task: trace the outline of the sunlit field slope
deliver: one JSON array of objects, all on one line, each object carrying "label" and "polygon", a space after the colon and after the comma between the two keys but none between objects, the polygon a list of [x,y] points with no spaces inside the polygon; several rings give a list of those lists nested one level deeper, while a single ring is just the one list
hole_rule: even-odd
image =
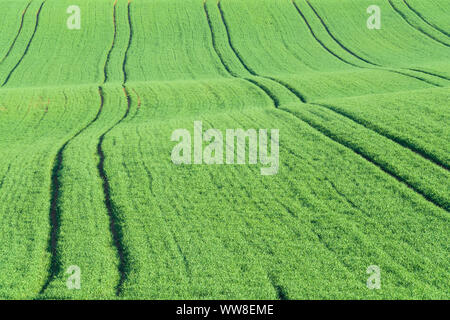
[{"label": "sunlit field slope", "polygon": [[[0,25],[0,221],[0,299],[449,299],[450,273],[450,44],[449,3],[444,0],[130,0],[0,0],[3,16]],[[177,143],[171,137],[178,128],[194,137],[194,123],[201,122],[203,132],[215,128],[224,134],[229,129],[279,130],[268,137],[279,145],[278,169],[270,175],[261,174],[269,165],[244,159],[242,164],[175,164],[171,156]],[[381,29],[367,28],[367,8],[375,3],[380,9]],[[80,7],[81,29],[68,29],[68,6]],[[367,284],[374,265],[380,269],[380,286],[375,288]],[[224,155],[229,149],[228,141],[216,148]],[[204,150],[211,144],[200,139]]]}]

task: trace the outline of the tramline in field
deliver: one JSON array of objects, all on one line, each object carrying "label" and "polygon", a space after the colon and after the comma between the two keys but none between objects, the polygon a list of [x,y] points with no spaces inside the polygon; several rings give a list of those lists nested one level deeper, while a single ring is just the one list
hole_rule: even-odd
[{"label": "tramline in field", "polygon": [[[449,1],[440,0],[253,0],[0,0],[4,18],[0,22],[0,296],[4,299],[449,299],[450,119],[450,42]],[[181,128],[190,161],[174,161],[172,155],[180,139],[172,134]],[[375,4],[380,8],[381,28],[367,29],[368,7]],[[377,266],[381,273],[380,289],[368,288],[369,267]],[[68,28],[69,6],[79,7],[80,28]],[[226,137],[227,130],[244,133],[232,152]],[[195,161],[196,150],[207,151],[216,161]],[[81,276],[77,285],[68,286],[76,271]],[[266,145],[251,137],[261,138],[260,132],[267,133]],[[277,174],[260,174],[271,166]],[[193,124],[201,122],[200,136]],[[264,145],[271,151],[261,158]]]}]

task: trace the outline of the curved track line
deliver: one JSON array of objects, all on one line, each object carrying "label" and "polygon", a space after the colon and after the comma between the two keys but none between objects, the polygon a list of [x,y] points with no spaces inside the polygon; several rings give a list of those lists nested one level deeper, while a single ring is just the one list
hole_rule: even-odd
[{"label": "curved track line", "polygon": [[9,163],[9,164],[6,171],[5,172],[1,180],[0,181],[0,191],[2,187],[7,176],[8,175],[11,168],[11,163]]},{"label": "curved track line", "polygon": [[421,27],[417,27],[412,23],[410,22],[403,12],[402,12],[395,6],[391,0],[387,0],[395,12],[409,25],[416,30],[420,32],[429,38],[433,40],[438,43],[447,47],[450,47],[450,45],[442,41],[425,31],[420,28]]},{"label": "curved track line", "polygon": [[357,118],[357,117],[334,106],[327,104],[315,103],[311,102],[310,104],[320,106],[333,112],[339,114],[344,117],[364,127],[369,130],[374,132],[388,139],[413,152],[421,157],[446,170],[450,170],[450,166],[426,151],[422,148],[414,145],[407,140],[396,136],[387,132],[383,129],[375,124],[371,123],[366,120]]},{"label": "curved track line", "polygon": [[[380,69],[365,67],[354,65],[360,68],[364,68],[374,70],[382,70],[390,72],[395,73],[415,79],[437,87],[443,87],[440,85],[418,76],[408,74],[401,71],[396,70],[392,69],[388,69],[387,67],[374,63],[358,55],[352,51],[339,41],[330,30],[321,17],[315,9],[308,0],[304,0],[312,10],[321,23],[330,37],[344,50],[359,60],[367,63],[376,67],[380,68]],[[295,0],[292,1],[298,12],[301,13],[295,2]],[[408,69],[411,71],[418,71],[414,70]]]},{"label": "curved track line", "polygon": [[238,75],[232,71],[229,67],[225,62],[223,57],[219,50],[218,51],[215,37],[208,9],[207,10],[206,1],[208,0],[204,0],[203,2],[203,6],[206,17],[211,34],[212,42],[213,47],[216,53],[222,64],[228,73],[232,76],[238,79]]},{"label": "curved track line", "polygon": [[402,0],[408,8],[412,11],[422,20],[427,24],[436,30],[449,37],[450,37],[450,33],[448,33],[444,30],[437,26],[429,22],[422,14],[409,4],[406,0]]},{"label": "curved track line", "polygon": [[[370,130],[375,132],[380,135],[408,149],[417,154],[423,158],[430,161],[439,166],[449,171],[449,166],[444,163],[438,159],[434,156],[429,154],[424,150],[413,145],[404,139],[395,136],[388,133],[374,125],[354,117],[333,107],[321,104],[315,103],[310,103],[312,104],[319,105],[333,112],[335,112],[351,120],[356,123],[365,127]],[[337,57],[336,55],[326,48],[326,47],[315,35],[306,18],[298,7],[294,0],[291,1],[307,25],[311,32],[314,38],[318,40],[318,42],[332,54]],[[413,70],[415,71],[422,72],[436,76],[437,75],[417,70]],[[314,11],[316,15],[320,19],[317,13],[311,5],[310,6]],[[359,68],[366,68],[361,66],[353,65]],[[367,68],[373,70],[379,70],[374,68]],[[404,74],[397,71],[391,71],[398,73]],[[324,23],[322,23],[326,29],[327,28]],[[341,59],[342,61],[347,62],[345,61]]]},{"label": "curved track line", "polygon": [[[278,108],[279,104],[279,99],[265,86],[257,82],[256,80],[247,78],[242,78],[233,73],[231,70],[226,64],[220,52],[217,48],[215,39],[215,35],[212,26],[208,10],[206,4],[206,0],[204,0],[204,9],[205,13],[208,23],[210,29],[213,47],[219,59],[224,67],[232,77],[246,81],[250,83],[262,91],[271,99],[275,107]],[[274,277],[270,274],[268,274],[269,279],[271,284],[275,291],[279,300],[288,300],[287,295],[284,288],[280,285],[278,283]],[[224,24],[227,31],[228,40],[229,44],[233,51],[240,61],[244,68],[249,70],[241,58],[237,55],[237,51],[233,49],[231,41],[227,27],[225,23]],[[219,11],[220,9],[220,0],[218,3]],[[255,73],[252,75],[257,76]],[[224,21],[222,15],[222,21]]]},{"label": "curved track line", "polygon": [[61,211],[59,205],[59,199],[61,184],[60,179],[60,175],[62,168],[63,158],[63,154],[68,144],[81,134],[93,124],[97,121],[102,111],[104,103],[101,86],[98,88],[101,100],[99,109],[95,117],[85,126],[63,144],[58,151],[53,163],[53,166],[51,180],[51,188],[50,211],[49,215],[51,228],[48,246],[51,257],[49,271],[49,275],[40,292],[40,294],[44,293],[48,286],[60,271],[61,266],[60,257],[57,250],[59,234],[60,218]]},{"label": "curved track line", "polygon": [[4,61],[9,55],[15,45],[16,42],[20,34],[23,27],[24,19],[26,13],[33,0],[31,0],[27,5],[22,14],[21,19],[20,25],[16,35],[7,52],[0,62],[0,64],[4,62]]},{"label": "curved track line", "polygon": [[[103,150],[103,142],[107,134],[110,132],[127,118],[131,109],[131,97],[125,85],[127,77],[126,70],[126,62],[129,48],[131,44],[132,30],[130,16],[130,0],[127,7],[128,13],[128,23],[130,30],[128,45],[124,56],[124,60],[122,66],[124,81],[122,84],[122,89],[127,101],[127,108],[123,116],[100,136],[97,146],[97,153],[99,158],[98,169],[100,178],[102,179],[104,198],[104,203],[107,210],[110,222],[110,231],[112,235],[114,245],[117,251],[119,262],[118,271],[119,269],[120,278],[116,288],[116,296],[120,295],[129,269],[128,262],[128,254],[123,244],[123,231],[119,221],[118,211],[111,197],[110,185],[104,166],[105,158],[105,154]],[[117,29],[116,21],[115,17],[116,13],[114,9],[114,18],[113,20],[115,33]],[[109,61],[105,61],[105,71]],[[114,47],[114,41],[111,50],[112,51]],[[103,96],[103,91],[101,91],[101,95]]]},{"label": "curved track line", "polygon": [[[142,103],[141,98],[137,92],[134,88],[131,88],[131,89],[136,96],[137,98],[137,104],[136,111],[132,116],[129,121],[132,121],[138,114],[141,108]],[[130,99],[132,100],[131,97]]]},{"label": "curved track line", "polygon": [[[439,204],[434,202],[428,195],[418,190],[413,186],[411,185],[401,177],[392,172],[376,162],[376,161],[367,156],[358,150],[354,148],[348,143],[338,138],[333,136],[332,132],[325,128],[312,122],[307,119],[301,118],[291,111],[287,109],[278,108],[278,109],[288,113],[295,117],[301,121],[307,124],[312,128],[319,132],[323,135],[344,147],[352,151],[367,161],[374,165],[387,174],[413,191],[427,201],[440,208],[448,212],[448,209]],[[298,99],[303,102],[301,98]],[[230,43],[231,41],[229,36]]]},{"label": "curved track line", "polygon": [[[283,86],[297,97],[301,102],[306,102],[306,98],[300,92],[283,81],[272,77],[260,75],[256,73],[253,69],[244,62],[244,60],[232,43],[229,29],[222,9],[220,0],[219,0],[217,4],[220,13],[221,19],[226,31],[229,45],[232,50],[244,68],[252,75],[256,77],[267,79],[277,83]],[[280,106],[279,105],[279,101],[273,93],[266,87],[260,84],[255,81],[249,81],[258,85],[273,101],[276,107]]]},{"label": "curved track line", "polygon": [[32,42],[36,33],[39,23],[39,18],[41,11],[43,7],[46,2],[46,0],[44,0],[41,4],[37,12],[36,19],[35,27],[32,35],[28,43],[22,56],[16,64],[12,69],[1,86],[2,87],[6,85],[12,75],[24,58],[27,53]]},{"label": "curved track line", "polygon": [[131,1],[129,0],[128,3],[127,8],[128,22],[130,35],[129,33],[129,39],[125,53],[123,64],[122,68],[124,77],[124,82],[122,83],[126,83],[127,81],[126,63],[128,58],[128,52],[130,48],[132,40],[133,34],[133,30],[131,22]]},{"label": "curved track line", "polygon": [[414,68],[408,68],[407,70],[413,71],[429,75],[437,77],[445,80],[450,81],[450,78],[443,75],[442,75],[435,73],[427,71]]},{"label": "curved track line", "polygon": [[274,288],[277,296],[278,300],[289,300],[289,298],[284,287],[280,285],[278,280],[277,279],[273,274],[274,273],[269,273],[268,276],[270,282]]},{"label": "curved track line", "polygon": [[[211,34],[212,44],[216,54],[224,67],[229,74],[231,76],[238,79],[241,79],[248,82],[253,86],[257,87],[259,91],[260,89],[266,95],[270,97],[275,107],[278,107],[280,103],[278,98],[265,86],[261,84],[255,80],[250,78],[242,78],[232,71],[228,65],[226,64],[222,55],[219,50],[218,51],[212,24],[210,18],[209,12],[206,5],[206,0],[204,0],[203,5],[205,13]],[[231,42],[228,36],[228,40],[231,48]],[[242,65],[243,62],[240,60]],[[234,50],[232,51],[236,54]],[[243,64],[243,65],[245,69],[245,65]]]},{"label": "curved track line", "polygon": [[[311,34],[318,43],[329,53],[341,61],[347,64],[361,69],[376,70],[380,70],[393,73],[399,74],[425,82],[431,85],[441,87],[441,85],[432,82],[420,77],[403,73],[403,72],[396,70],[388,69],[384,67],[380,69],[368,67],[364,67],[353,63],[346,60],[339,56],[330,49],[317,37],[308,21],[296,3],[295,0],[291,0],[299,15],[300,15],[307,26]],[[407,69],[407,70],[424,73],[430,75],[439,77],[448,80],[446,77],[416,69]],[[326,28],[328,27],[322,22],[320,23]],[[330,32],[327,33],[331,36]],[[332,37],[335,42],[337,41]]]},{"label": "curved track line", "polygon": [[[322,106],[349,119],[382,136],[408,149],[424,158],[445,169],[449,169],[447,165],[441,161],[412,145],[403,139],[401,139],[392,135],[384,133],[382,130],[375,130],[375,127],[372,125],[364,124],[360,121],[357,121],[356,118],[347,115],[341,112],[336,111],[334,108],[329,108],[325,106]],[[305,96],[304,96],[294,88],[283,82],[277,79],[269,77],[265,77],[277,82],[285,87],[292,92],[298,97],[301,102],[306,103],[308,102]],[[316,37],[313,33],[312,29],[304,16],[294,1],[291,1],[308,26],[315,39]],[[247,70],[251,70],[246,66],[242,57],[238,58]],[[231,38],[227,27],[226,28],[229,42],[231,45]],[[274,100],[273,95],[269,90],[267,90],[271,95],[272,100]],[[226,27],[226,25],[222,12],[222,19]],[[378,69],[372,68],[367,68],[372,70],[376,70]],[[232,48],[233,52],[237,52],[233,47]],[[258,76],[254,71],[253,73],[254,76]],[[356,67],[362,68],[366,68],[358,66]],[[319,42],[324,46],[324,43]],[[222,57],[220,61],[223,61]],[[277,102],[275,106],[278,106]],[[326,29],[327,27],[323,24]],[[321,18],[318,16],[319,20]],[[335,54],[332,55],[336,56]]]},{"label": "curved track line", "polygon": [[115,247],[119,258],[119,265],[118,267],[120,275],[119,283],[116,287],[116,295],[120,295],[123,284],[126,278],[126,272],[128,268],[126,260],[126,253],[123,244],[123,232],[120,224],[117,223],[118,219],[117,210],[111,198],[110,185],[104,166],[105,158],[105,154],[102,146],[105,136],[124,120],[129,114],[131,103],[128,93],[124,85],[123,90],[127,98],[127,108],[125,113],[122,118],[102,134],[99,138],[97,146],[97,153],[99,158],[99,162],[97,166],[99,173],[99,175],[102,181],[104,196],[104,203],[107,210],[110,222],[110,229]]},{"label": "curved track line", "polygon": [[298,13],[302,18],[309,30],[314,39],[321,45],[323,49],[325,49],[328,53],[332,55],[341,61],[349,65],[356,67],[361,68],[361,67],[345,60],[333,52],[317,37],[309,23],[306,18],[301,11],[294,0],[291,0]]},{"label": "curved track line", "polygon": [[225,18],[224,13],[222,9],[220,0],[217,3],[221,18],[223,24],[226,30],[227,35],[228,43],[230,47],[242,65],[250,74],[254,76],[258,76],[254,70],[245,63],[242,57],[238,51],[236,49],[233,44],[231,40],[229,28]]},{"label": "curved track line", "polygon": [[331,32],[321,17],[315,9],[310,3],[308,0],[305,0],[314,13],[318,18],[331,38],[343,49],[350,54],[359,60],[360,60],[368,64],[379,67],[383,67],[380,65],[372,62],[360,56],[341,43]]},{"label": "curved track line", "polygon": [[425,200],[433,205],[442,209],[447,212],[450,212],[449,209],[440,204],[435,202],[430,196],[416,188],[400,176],[390,170],[386,168],[381,164],[371,158],[364,153],[353,147],[347,142],[340,139],[333,135],[331,131],[325,127],[316,124],[308,119],[303,118],[297,115],[290,110],[286,109],[280,109],[290,114],[300,120],[306,123],[317,131],[321,133],[325,136],[337,143],[350,150],[364,159],[377,167],[385,173],[399,182],[404,185],[412,191],[419,195]]},{"label": "curved track line", "polygon": [[110,57],[111,54],[115,44],[117,36],[117,31],[116,16],[117,0],[115,0],[114,4],[113,5],[113,19],[114,31],[112,43],[110,48],[107,54],[106,61],[104,65],[104,79],[103,83],[106,83],[108,80],[107,66],[109,65]]}]

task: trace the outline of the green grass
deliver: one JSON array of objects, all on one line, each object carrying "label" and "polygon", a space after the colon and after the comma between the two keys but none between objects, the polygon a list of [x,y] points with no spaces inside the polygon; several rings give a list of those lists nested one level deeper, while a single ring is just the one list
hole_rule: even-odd
[{"label": "green grass", "polygon": [[[450,179],[449,168],[450,53],[445,1],[381,0],[382,30],[366,29],[368,0],[193,0],[144,0],[12,1],[0,0],[6,16],[0,23],[0,197],[0,299],[448,299]],[[183,127],[192,133],[194,120],[202,120],[203,129],[280,129],[280,165],[277,175],[261,176],[261,165],[173,165],[170,155],[175,143],[169,140],[173,131]],[[82,21],[81,30],[66,29],[67,6],[80,5]],[[368,290],[366,268],[371,265],[381,266],[381,290]],[[81,290],[68,290],[66,269],[75,264],[81,268]]]}]

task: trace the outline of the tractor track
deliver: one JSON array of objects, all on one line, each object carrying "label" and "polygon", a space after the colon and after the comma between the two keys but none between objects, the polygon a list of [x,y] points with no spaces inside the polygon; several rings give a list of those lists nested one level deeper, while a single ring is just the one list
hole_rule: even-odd
[{"label": "tractor track", "polygon": [[[234,46],[232,42],[228,25],[226,21],[224,13],[222,9],[220,0],[219,0],[217,4],[219,12],[220,12],[221,20],[225,28],[227,35],[229,45],[233,52],[240,62],[243,67],[254,77],[266,79],[279,84],[288,90],[304,103],[305,99],[304,96],[295,89],[288,85],[284,82],[280,80],[273,77],[270,77],[257,74],[244,60],[242,56]],[[250,79],[246,78],[244,79],[251,82],[254,84],[259,86],[266,94],[270,96],[275,106],[278,107],[279,105],[279,99],[277,99],[276,95],[272,93],[270,89],[259,83],[255,80],[251,81]]]},{"label": "tractor track", "polygon": [[[209,27],[211,33],[212,43],[214,49],[225,70],[229,73],[229,75],[237,79],[241,79],[248,82],[252,85],[255,86],[265,94],[270,97],[275,107],[279,107],[280,103],[279,99],[265,86],[261,84],[257,81],[253,79],[249,78],[244,78],[240,77],[230,69],[230,68],[226,63],[222,55],[218,49],[217,46],[213,29],[212,24],[210,18],[209,12],[206,5],[206,0],[204,0],[203,4],[204,10]],[[230,38],[228,38],[231,49],[232,47]],[[240,59],[241,63],[242,65],[242,61]],[[244,66],[245,69],[245,65]]]},{"label": "tractor track", "polygon": [[[280,104],[278,97],[272,93],[270,89],[253,79],[249,78],[244,78],[240,77],[236,74],[228,67],[223,58],[220,52],[217,47],[214,31],[212,25],[210,18],[209,12],[206,5],[206,0],[204,0],[203,4],[206,17],[210,29],[213,47],[222,64],[227,71],[232,77],[246,81],[260,90],[267,96],[270,98],[275,108],[278,108]],[[288,298],[284,288],[280,285],[272,275],[268,273],[268,277],[270,283],[274,289],[279,300],[288,300]],[[251,74],[256,77],[258,77],[255,72],[251,71],[245,64],[242,59],[234,48],[231,42],[231,37],[230,39],[228,28],[223,19],[223,13],[220,7],[220,0],[218,6],[223,22],[227,31],[228,41],[230,47],[233,51],[245,69]]]},{"label": "tractor track", "polygon": [[[129,255],[123,243],[123,230],[121,224],[119,223],[120,217],[118,210],[113,201],[111,195],[111,187],[105,168],[105,161],[106,157],[103,148],[103,143],[106,136],[110,132],[124,121],[128,116],[130,112],[132,103],[131,101],[131,97],[126,86],[127,75],[126,70],[126,64],[128,52],[131,42],[132,35],[130,11],[130,0],[127,5],[128,15],[128,24],[130,29],[129,40],[122,64],[122,68],[124,81],[122,84],[122,89],[127,101],[127,107],[123,116],[109,128],[100,135],[97,146],[97,153],[99,160],[97,167],[102,182],[104,197],[104,203],[108,214],[110,225],[110,230],[112,238],[118,257],[119,263],[118,267],[119,275],[119,281],[116,287],[116,295],[120,296],[129,268]],[[114,32],[114,39],[109,52],[109,56],[115,47],[115,41],[117,33],[116,8],[117,0],[114,4],[113,16]],[[105,62],[104,70],[106,72],[109,62],[108,58]],[[102,99],[104,99],[103,95],[103,91],[101,91]],[[104,83],[105,85],[107,77],[106,76]]]},{"label": "tractor track", "polygon": [[39,23],[39,18],[41,11],[43,7],[46,2],[46,0],[44,0],[41,4],[37,12],[36,17],[36,21],[34,30],[28,42],[24,52],[19,60],[16,64],[11,70],[5,80],[1,86],[2,87],[4,87],[8,82],[10,78],[20,64],[23,60],[27,53],[36,33]]},{"label": "tractor track", "polygon": [[[341,47],[345,51],[357,59],[361,61],[371,65],[378,68],[372,68],[364,67],[352,64],[350,64],[358,67],[372,70],[382,70],[398,74],[421,81],[433,86],[438,87],[442,87],[442,85],[435,83],[423,78],[416,75],[412,75],[398,70],[390,69],[384,66],[377,64],[366,59],[357,54],[351,50],[340,41],[334,35],[330,30],[322,18],[308,0],[305,1],[314,13],[319,20],[329,36],[333,39],[333,41]],[[303,16],[297,5],[294,0],[293,3],[299,13]],[[429,73],[427,74],[442,78],[440,77],[442,76]],[[418,72],[417,70],[405,69],[406,70]]]},{"label": "tractor track", "polygon": [[103,83],[105,83],[108,81],[108,77],[107,66],[108,66],[110,61],[110,57],[116,41],[117,35],[117,29],[116,16],[117,4],[117,0],[115,0],[114,4],[113,5],[113,20],[114,30],[112,43],[110,48],[108,51],[105,64],[104,65],[104,79]]},{"label": "tractor track", "polygon": [[387,0],[389,4],[396,13],[410,26],[424,35],[438,43],[447,47],[450,47],[450,45],[440,40],[434,36],[429,33],[425,31],[421,28],[415,25],[411,22],[408,19],[405,14],[398,9],[393,3],[392,0]]},{"label": "tractor track", "polygon": [[448,37],[450,37],[450,33],[448,33],[444,30],[428,21],[423,15],[412,6],[405,0],[402,0],[407,7],[419,17],[423,21],[434,29],[440,32]]},{"label": "tractor track", "polygon": [[[360,151],[354,148],[349,144],[341,139],[336,137],[326,128],[322,126],[318,125],[307,119],[300,117],[290,110],[286,109],[276,108],[279,110],[286,112],[290,114],[301,121],[307,124],[314,129],[320,133],[333,141],[350,150],[364,159],[377,167],[382,171],[393,178],[413,191],[424,199],[432,204],[437,207],[449,212],[448,208],[447,208],[440,204],[435,202],[430,196],[416,188],[401,177],[377,162],[371,158]],[[229,43],[231,43],[231,39],[228,28],[226,26],[226,22],[223,18],[223,13],[220,7],[220,0],[218,3],[219,10],[222,14],[222,20],[225,25],[227,31],[228,39]],[[302,103],[308,103],[307,99],[302,99],[296,95]],[[251,70],[243,64],[243,65],[247,70]],[[244,63],[242,58],[238,59],[243,63]],[[253,76],[258,76],[255,72]],[[214,34],[212,28],[211,30],[214,37]],[[276,105],[275,101],[272,102]],[[290,89],[287,87],[288,91]]]},{"label": "tractor track", "polygon": [[129,39],[125,53],[125,54],[122,67],[124,79],[123,81],[124,85],[126,83],[128,79],[127,80],[126,64],[128,56],[128,53],[131,46],[133,35],[133,29],[131,21],[131,1],[129,0],[127,6],[128,25],[129,29]]},{"label": "tractor track", "polygon": [[374,132],[380,135],[413,152],[421,157],[446,170],[450,170],[450,166],[431,154],[428,153],[423,149],[411,143],[405,139],[399,137],[389,133],[385,130],[370,122],[356,117],[348,113],[328,104],[310,102],[310,104],[320,106],[333,112],[339,114],[344,117],[364,127],[369,130]]},{"label": "tractor track", "polygon": [[11,167],[11,163],[9,163],[7,169],[2,178],[0,181],[0,191],[1,189],[2,188],[6,178],[10,171]]},{"label": "tractor track", "polygon": [[64,152],[67,146],[76,138],[97,121],[103,109],[104,101],[101,87],[98,88],[100,99],[100,107],[95,117],[85,126],[63,144],[58,151],[53,163],[51,179],[51,183],[50,214],[49,212],[51,231],[48,246],[48,250],[51,254],[49,271],[48,272],[49,275],[40,292],[42,295],[52,281],[60,271],[61,266],[60,257],[58,253],[58,244],[61,210],[59,206],[60,200],[59,196],[60,196],[61,183],[60,178],[61,172],[63,165]]},{"label": "tractor track", "polygon": [[418,189],[403,178],[394,172],[370,157],[363,152],[355,148],[349,143],[337,137],[327,128],[321,125],[315,123],[309,120],[299,116],[293,112],[287,109],[279,109],[288,113],[302,121],[306,123],[311,127],[323,134],[325,136],[344,147],[352,151],[364,159],[377,167],[385,173],[407,187],[412,191],[421,196],[425,200],[433,205],[442,209],[447,212],[450,212],[448,208],[442,204],[438,203],[430,196],[424,192]]},{"label": "tractor track", "polygon": [[[131,102],[126,89],[123,85],[123,90],[127,98],[127,109],[123,117],[101,135],[99,138],[97,146],[97,153],[99,160],[97,167],[102,182],[104,197],[104,203],[108,213],[110,224],[110,230],[115,248],[117,252],[119,260],[119,264],[118,268],[120,277],[119,282],[116,287],[116,295],[119,296],[121,292],[122,286],[125,281],[128,268],[127,258],[127,254],[123,245],[123,233],[121,225],[118,222],[119,218],[116,206],[115,206],[111,197],[111,188],[104,165],[106,157],[103,148],[103,142],[107,134],[123,121],[128,116],[131,106]],[[103,91],[101,94],[103,100]]]},{"label": "tractor track", "polygon": [[0,62],[1,65],[6,59],[9,55],[14,47],[17,40],[21,33],[21,31],[23,27],[24,19],[27,11],[31,4],[33,0],[31,0],[27,5],[22,14],[21,19],[20,25],[16,35],[7,52]]},{"label": "tractor track", "polygon": [[[220,13],[221,19],[226,31],[229,45],[233,52],[240,62],[243,67],[254,77],[263,78],[279,84],[288,90],[293,94],[301,101],[306,103],[306,98],[297,90],[283,81],[273,77],[265,76],[257,74],[255,70],[250,67],[244,60],[242,56],[234,46],[231,40],[231,37],[228,25],[226,20],[225,15],[222,9],[220,0],[219,0],[217,4]],[[279,105],[279,101],[276,97],[276,95],[272,93],[268,88],[258,83],[258,85],[266,94],[270,96],[275,106],[278,107]],[[256,81],[252,82],[252,83],[256,84]]]},{"label": "tractor track", "polygon": [[[449,170],[448,166],[437,158],[414,146],[403,139],[396,137],[381,130],[372,125],[370,125],[359,120],[354,117],[351,117],[345,113],[336,111],[336,109],[325,105],[320,105],[326,108],[333,112],[337,113],[368,129],[404,147],[439,166],[447,170]],[[303,95],[294,88],[283,82],[271,77],[265,77],[279,83],[297,96],[302,103],[309,103],[304,95]],[[237,54],[237,50],[232,45],[231,37],[222,11],[220,8],[220,0],[218,4],[221,13],[221,17],[227,31],[228,41],[233,51]],[[306,19],[293,0],[292,2],[299,14],[303,17],[305,22],[312,33],[312,29]],[[238,56],[239,60],[247,70],[257,77],[259,76],[250,68],[245,65],[243,58]],[[277,107],[278,107],[279,103],[278,101],[273,99],[274,94],[269,94]],[[323,24],[327,30],[327,25]],[[330,34],[333,38],[337,40],[335,37]],[[265,92],[270,91],[266,88]],[[316,14],[320,20],[321,17]],[[211,27],[211,24],[208,18],[209,23]],[[314,8],[310,7],[315,11]],[[212,28],[211,31],[213,34]],[[316,38],[314,34],[314,38]]]},{"label": "tractor track", "polygon": [[[404,139],[400,138],[388,133],[374,125],[366,121],[361,120],[342,111],[340,111],[336,108],[328,105],[310,102],[310,104],[319,105],[333,112],[337,113],[370,130],[375,132],[380,135],[388,139],[417,154],[423,158],[430,161],[440,167],[449,171],[450,167],[444,163],[434,156],[429,154],[424,150],[415,146],[409,142]],[[294,0],[292,2],[298,12],[305,22],[314,38],[329,52],[338,57],[317,38],[309,24],[306,18],[301,11],[297,5]],[[365,68],[346,61],[342,59],[339,60],[343,61],[359,68]],[[414,70],[414,71],[426,73],[434,76],[438,76],[432,73],[426,72],[419,70]],[[320,20],[322,20],[312,6],[310,6]],[[338,40],[329,32],[330,36],[339,44]],[[366,68],[373,70],[379,70],[374,68]],[[323,26],[328,29],[326,25],[322,22]],[[394,72],[403,74],[403,73],[391,70]],[[305,99],[301,102],[307,102]],[[441,78],[446,79],[445,76]],[[391,71],[390,69],[385,71]]]},{"label": "tractor track", "polygon": [[[428,84],[439,87],[443,87],[440,85],[435,83],[421,77],[412,75],[396,70],[388,69],[384,69],[385,67],[370,63],[374,66],[374,67],[366,67],[361,66],[346,60],[335,53],[322,42],[315,33],[312,28],[305,16],[300,9],[295,1],[296,0],[291,0],[293,5],[298,13],[302,18],[309,30],[314,39],[330,54],[337,58],[339,60],[351,66],[361,69],[373,70],[377,70],[389,72],[398,74],[421,81],[425,82]],[[362,60],[357,56],[354,55],[346,49],[343,46],[329,31],[327,27],[322,20],[321,22],[327,32],[334,41],[342,48],[347,52],[362,62],[366,62],[366,60]],[[416,69],[409,69],[407,70],[424,73],[430,75],[438,77],[449,80],[447,78],[442,76]],[[319,20],[322,19],[318,16]],[[373,68],[378,66],[379,68]]]}]

